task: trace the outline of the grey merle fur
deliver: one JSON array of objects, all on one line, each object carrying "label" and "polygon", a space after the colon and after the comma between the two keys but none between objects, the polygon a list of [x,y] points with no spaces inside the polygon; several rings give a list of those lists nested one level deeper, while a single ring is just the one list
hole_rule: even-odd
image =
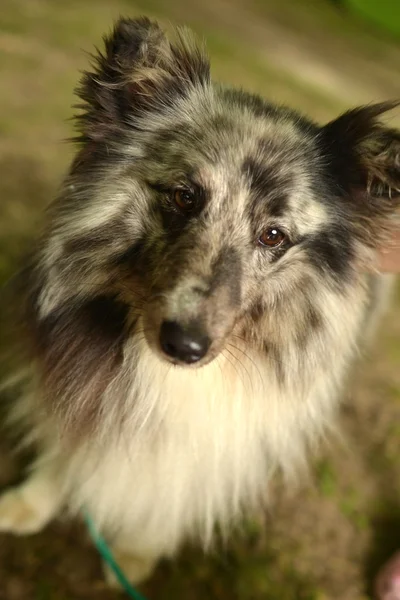
[{"label": "grey merle fur", "polygon": [[[255,95],[222,86],[211,81],[208,56],[188,32],[179,30],[171,43],[158,25],[145,18],[119,20],[76,90],[80,100],[76,119],[78,152],[57,198],[49,208],[47,223],[25,273],[17,298],[22,316],[26,392],[16,401],[14,420],[21,419],[40,448],[40,460],[26,486],[0,501],[0,529],[32,532],[65,505],[74,512],[87,505],[97,524],[126,553],[128,537],[140,564],[174,552],[188,535],[197,535],[207,544],[217,523],[227,527],[245,505],[253,507],[263,493],[265,480],[278,467],[289,473],[303,459],[307,446],[332,420],[348,367],[353,362],[386,287],[384,278],[366,273],[389,232],[400,203],[400,133],[381,124],[379,116],[398,105],[394,101],[358,108],[321,127],[286,107],[275,106]],[[162,323],[174,323],[169,329],[207,337],[207,352],[193,365],[165,353],[159,342]],[[284,239],[278,247],[263,247],[258,240],[269,228],[280,229]],[[26,501],[37,521],[19,523],[11,506]],[[37,501],[39,488],[49,492],[53,479],[58,485],[50,511]],[[191,200],[187,208],[179,202],[181,192]]]}]

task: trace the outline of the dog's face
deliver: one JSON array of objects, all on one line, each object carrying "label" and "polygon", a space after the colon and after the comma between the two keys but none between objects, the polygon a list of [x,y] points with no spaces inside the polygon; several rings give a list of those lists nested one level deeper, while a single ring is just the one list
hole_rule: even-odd
[{"label": "dog's face", "polygon": [[269,354],[295,340],[301,350],[308,337],[335,329],[339,313],[326,308],[336,297],[338,306],[344,306],[359,283],[362,264],[378,248],[399,202],[400,176],[400,134],[378,123],[377,116],[395,106],[394,102],[352,110],[322,128],[287,109],[269,105],[256,96],[223,88],[210,82],[208,58],[185,34],[172,45],[157,26],[144,19],[119,22],[106,42],[105,54],[98,56],[94,71],[85,74],[78,92],[83,102],[78,127],[82,146],[51,215],[51,224],[38,261],[40,275],[35,292],[41,343],[51,362],[63,361],[66,332],[89,331],[90,355],[102,360],[110,347],[129,334],[144,335],[150,347],[163,360],[189,367],[202,366],[217,356],[234,338]]},{"label": "dog's face", "polygon": [[207,58],[191,43],[183,39],[171,46],[159,28],[146,20],[120,22],[106,44],[106,55],[98,60],[98,72],[85,75],[80,92],[87,105],[80,122],[84,147],[72,172],[73,196],[87,194],[83,205],[62,206],[66,226],[59,228],[72,280],[88,270],[107,280],[111,278],[121,297],[133,308],[131,319],[139,318],[139,326],[153,350],[168,361],[185,365],[203,365],[218,354],[232,335],[248,338],[261,348],[267,347],[271,317],[289,319],[290,305],[297,304],[297,333],[317,327],[321,320],[314,297],[329,289],[343,295],[356,276],[367,247],[375,247],[382,234],[382,220],[394,209],[399,179],[399,134],[378,127],[374,118],[391,104],[353,111],[322,129],[293,113],[267,104],[255,96],[218,87],[210,82]]},{"label": "dog's face", "polygon": [[[146,301],[140,310],[143,331],[151,347],[161,356],[174,363],[201,365],[215,357],[231,335],[247,335],[249,326],[242,332],[244,319],[257,313],[252,327],[260,327],[258,315],[271,309],[279,297],[294,293],[296,286],[304,285],[309,263],[314,263],[315,277],[320,277],[319,252],[335,226],[332,211],[324,202],[325,193],[315,172],[321,168],[313,139],[307,136],[309,127],[297,124],[285,115],[275,119],[268,109],[258,116],[249,110],[246,96],[232,97],[217,89],[213,91],[195,106],[186,100],[186,110],[181,106],[171,115],[170,124],[155,131],[141,148],[143,156],[122,175],[142,198],[139,206],[134,204],[130,218],[132,236],[137,239],[125,265],[124,290],[127,297],[131,286],[135,294],[139,288]],[[332,254],[351,253],[350,242],[343,235],[337,250],[333,239]],[[345,276],[347,265],[334,265],[339,272],[330,274]],[[131,304],[135,306],[135,297],[131,296]]]}]

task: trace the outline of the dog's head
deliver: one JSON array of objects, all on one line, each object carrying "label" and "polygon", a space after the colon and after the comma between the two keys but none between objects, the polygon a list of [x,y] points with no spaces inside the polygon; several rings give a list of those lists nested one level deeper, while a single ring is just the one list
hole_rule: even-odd
[{"label": "dog's head", "polygon": [[[97,348],[107,348],[107,340],[121,339],[121,329],[142,332],[151,348],[164,360],[182,365],[201,366],[216,357],[234,335],[264,350],[278,344],[283,330],[299,337],[324,325],[323,298],[333,294],[345,304],[347,291],[359,283],[360,271],[381,244],[391,218],[400,202],[400,133],[380,125],[377,117],[397,104],[385,103],[352,110],[321,128],[288,109],[268,104],[258,97],[217,85],[210,80],[208,57],[186,32],[177,32],[177,40],[171,44],[157,25],[145,19],[120,21],[105,42],[105,52],[96,56],[93,70],[84,74],[78,93],[82,101],[78,124],[80,149],[61,194],[50,214],[50,227],[37,261],[40,274],[36,300],[39,321],[52,331],[64,314],[70,323],[87,321],[85,310],[93,321],[102,313],[107,334]],[[49,343],[47,351],[54,361],[54,347]],[[41,329],[41,341],[50,334]]]}]

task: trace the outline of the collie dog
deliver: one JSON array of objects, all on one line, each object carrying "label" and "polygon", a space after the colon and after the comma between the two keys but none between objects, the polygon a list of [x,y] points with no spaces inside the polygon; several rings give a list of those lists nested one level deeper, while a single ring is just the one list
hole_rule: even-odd
[{"label": "collie dog", "polygon": [[15,284],[15,306],[19,307],[22,374],[10,418],[36,447],[37,457],[25,482],[3,494],[0,500],[0,531],[26,534],[38,531],[62,510],[75,514],[85,509],[113,548],[116,557],[132,582],[147,578],[158,558],[174,554],[186,538],[197,539],[207,547],[217,529],[226,532],[244,511],[257,508],[276,469],[290,475],[305,461],[308,449],[333,422],[346,375],[366,337],[387,288],[386,278],[368,270],[385,240],[400,202],[400,133],[381,124],[379,115],[396,106],[396,101],[355,108],[322,127],[287,108],[272,105],[257,96],[212,82],[206,50],[185,30],[177,30],[172,42],[153,21],[120,19],[78,87],[77,154],[56,199],[49,208],[45,225]]}]

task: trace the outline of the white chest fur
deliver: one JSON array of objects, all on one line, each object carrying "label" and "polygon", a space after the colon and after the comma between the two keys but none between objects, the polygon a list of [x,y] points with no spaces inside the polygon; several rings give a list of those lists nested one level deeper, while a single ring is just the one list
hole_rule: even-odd
[{"label": "white chest fur", "polygon": [[[72,504],[76,509],[86,504],[95,519],[106,531],[123,530],[140,540],[141,546],[160,544],[172,552],[184,536],[195,535],[208,544],[216,522],[225,527],[238,514],[244,505],[253,505],[264,494],[270,474],[278,464],[290,472],[304,456],[304,447],[307,436],[315,435],[331,412],[333,385],[325,373],[315,373],[313,386],[305,394],[279,386],[265,356],[224,355],[203,369],[193,370],[170,367],[155,357],[144,342],[126,349],[125,363],[126,369],[111,386],[104,398],[104,436],[100,436],[97,444],[90,440],[70,459],[68,481],[72,495]],[[121,423],[121,404],[117,400],[123,389],[126,398],[122,408],[124,416]]]}]

